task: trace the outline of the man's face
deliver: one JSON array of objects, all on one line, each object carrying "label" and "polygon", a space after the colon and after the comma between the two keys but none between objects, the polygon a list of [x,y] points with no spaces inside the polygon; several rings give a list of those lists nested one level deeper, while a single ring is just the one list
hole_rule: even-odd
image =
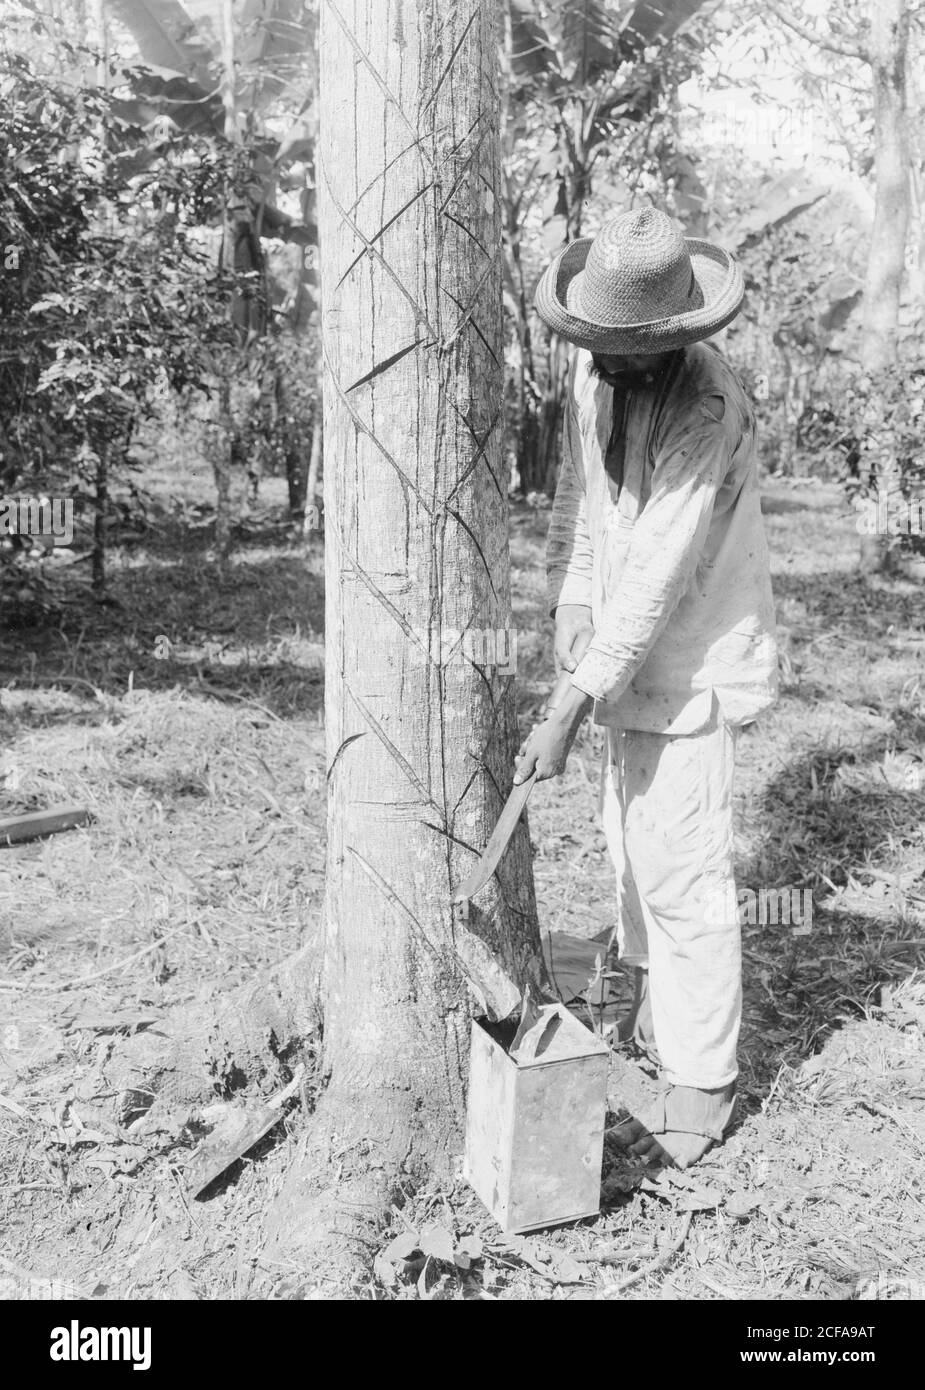
[{"label": "man's face", "polygon": [[669,358],[669,352],[651,355],[609,355],[593,354],[594,364],[600,375],[607,379],[615,381],[644,379],[648,376],[654,376]]}]

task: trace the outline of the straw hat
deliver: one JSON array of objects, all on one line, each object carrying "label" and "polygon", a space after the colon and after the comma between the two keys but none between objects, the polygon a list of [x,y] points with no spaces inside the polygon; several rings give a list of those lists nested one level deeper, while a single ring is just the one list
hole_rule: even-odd
[{"label": "straw hat", "polygon": [[535,308],[549,328],[580,347],[603,355],[654,354],[676,349],[715,334],[737,315],[745,291],[742,272],[733,255],[712,242],[685,237],[668,215],[652,207],[620,214],[606,222],[595,238],[580,238],[563,249],[543,274],[536,291]]}]

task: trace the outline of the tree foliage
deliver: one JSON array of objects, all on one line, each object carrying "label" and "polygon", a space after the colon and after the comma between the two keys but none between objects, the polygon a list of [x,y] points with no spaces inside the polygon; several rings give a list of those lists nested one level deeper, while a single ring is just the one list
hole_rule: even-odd
[{"label": "tree foliage", "polygon": [[[201,0],[113,0],[114,29],[74,45],[35,0],[17,0],[19,24],[11,28],[0,56],[3,276],[0,282],[0,490],[66,493],[89,505],[100,550],[114,481],[127,481],[133,435],[168,400],[204,392],[233,426],[223,433],[231,462],[246,459],[251,476],[308,455],[315,414],[315,345],[310,325],[315,273],[300,247],[313,240],[311,157],[312,84],[303,80],[314,11],[299,0],[241,0],[236,9],[235,109],[241,125],[230,139],[218,83],[222,56],[213,21],[219,10]],[[302,338],[254,353],[252,324],[275,331],[297,328]],[[263,242],[294,242],[281,284],[272,279]],[[259,433],[250,414],[252,398],[261,404]]]},{"label": "tree foliage", "polygon": [[6,53],[0,68],[0,168],[6,267],[0,285],[0,430],[3,489],[58,485],[82,475],[90,458],[126,445],[135,426],[163,390],[200,386],[210,366],[208,344],[221,340],[227,323],[228,279],[210,267],[194,229],[211,210],[223,176],[222,156],[214,141],[200,138],[192,148],[168,138],[160,141],[143,176],[128,177],[119,156],[125,150],[125,130],[105,89],[60,86],[34,74],[21,55]]}]

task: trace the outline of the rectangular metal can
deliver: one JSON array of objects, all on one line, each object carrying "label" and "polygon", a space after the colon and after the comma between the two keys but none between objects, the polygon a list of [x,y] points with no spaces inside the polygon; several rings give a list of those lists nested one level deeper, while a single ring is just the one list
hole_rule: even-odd
[{"label": "rectangular metal can", "polygon": [[554,1045],[527,1062],[518,1062],[508,1054],[501,1029],[475,1019],[471,1039],[464,1175],[504,1231],[513,1234],[597,1215],[599,1208],[604,1125],[609,1064],[609,1047],[563,1008]]}]

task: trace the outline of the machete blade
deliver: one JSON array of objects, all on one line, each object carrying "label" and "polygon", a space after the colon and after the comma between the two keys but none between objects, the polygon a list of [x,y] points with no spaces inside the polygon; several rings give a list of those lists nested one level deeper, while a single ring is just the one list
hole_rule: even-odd
[{"label": "machete blade", "polygon": [[488,881],[504,853],[516,827],[536,779],[534,773],[520,785],[514,787],[507,800],[497,823],[479,860],[453,895],[453,903],[459,903],[473,898]]}]

